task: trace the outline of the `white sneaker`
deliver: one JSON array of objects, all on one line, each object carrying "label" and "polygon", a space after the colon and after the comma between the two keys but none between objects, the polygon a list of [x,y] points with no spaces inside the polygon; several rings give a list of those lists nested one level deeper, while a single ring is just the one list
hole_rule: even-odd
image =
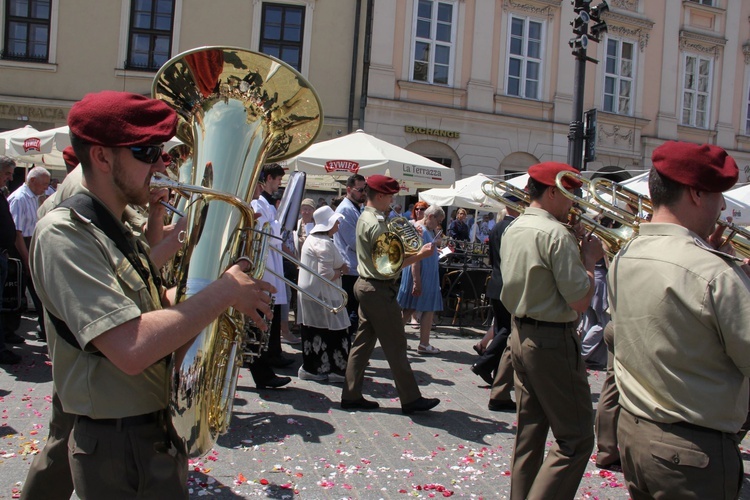
[{"label": "white sneaker", "polygon": [[328,374],[328,382],[330,383],[341,384],[345,383],[345,377],[341,375],[332,372]]},{"label": "white sneaker", "polygon": [[324,374],[315,374],[308,372],[301,367],[300,367],[298,371],[298,378],[302,380],[317,381],[324,381],[328,380],[328,375]]},{"label": "white sneaker", "polygon": [[432,355],[441,353],[439,349],[431,345],[427,345],[427,346],[420,344],[419,344],[417,350],[419,354],[428,354]]}]

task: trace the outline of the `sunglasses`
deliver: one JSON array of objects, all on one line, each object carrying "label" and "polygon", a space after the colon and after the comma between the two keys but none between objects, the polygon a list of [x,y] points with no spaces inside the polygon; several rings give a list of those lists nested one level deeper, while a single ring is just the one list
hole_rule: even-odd
[{"label": "sunglasses", "polygon": [[150,145],[146,146],[135,146],[129,147],[135,159],[145,163],[152,164],[156,163],[161,158],[163,147],[162,145]]},{"label": "sunglasses", "polygon": [[426,209],[422,208],[414,208],[414,211],[423,211]]},{"label": "sunglasses", "polygon": [[358,192],[361,193],[365,191],[365,188],[363,187],[359,188],[353,188],[353,190]]}]

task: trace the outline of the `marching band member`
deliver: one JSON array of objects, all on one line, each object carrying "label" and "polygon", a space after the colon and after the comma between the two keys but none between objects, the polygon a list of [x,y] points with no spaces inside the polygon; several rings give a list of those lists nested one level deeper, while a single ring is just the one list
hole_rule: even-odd
[{"label": "marching band member", "polygon": [[[356,225],[356,247],[359,277],[353,289],[359,302],[359,325],[351,347],[346,373],[346,380],[342,393],[341,408],[352,410],[373,410],[379,407],[378,402],[365,399],[362,394],[365,371],[376,342],[379,341],[391,370],[404,414],[430,410],[441,402],[436,398],[423,398],[406,354],[407,344],[400,308],[396,300],[398,286],[394,278],[381,274],[372,261],[372,250],[378,237],[388,231],[385,215],[391,204],[393,197],[400,189],[399,183],[393,178],[381,175],[372,175],[366,180],[366,206]],[[431,243],[426,243],[416,255],[404,259],[403,265],[407,266],[433,255],[435,250]]]},{"label": "marching band member", "polygon": [[[518,425],[511,473],[511,499],[574,498],[594,444],[592,403],[585,367],[580,355],[580,340],[576,331],[577,315],[586,311],[594,292],[594,265],[603,255],[602,244],[595,238],[583,238],[580,249],[575,238],[565,225],[573,202],[555,186],[556,175],[562,171],[578,172],[567,164],[547,162],[530,167],[527,189],[532,204],[506,230],[500,250],[503,284],[500,299],[514,317],[510,339],[513,365],[515,372]],[[550,427],[555,439],[545,461],[545,445]],[[570,190],[580,187],[580,182],[566,177],[563,185]]]},{"label": "marching band member", "polygon": [[640,227],[640,234],[618,253],[609,271],[610,302],[616,327],[614,367],[621,407],[618,428],[621,460],[631,498],[737,498],[743,477],[737,434],[747,415],[750,348],[750,280],[734,257],[716,251],[706,243],[725,204],[722,193],[732,187],[738,179],[738,166],[722,147],[670,141],[653,150],[653,168],[649,175],[649,190],[654,209],[652,221]]}]

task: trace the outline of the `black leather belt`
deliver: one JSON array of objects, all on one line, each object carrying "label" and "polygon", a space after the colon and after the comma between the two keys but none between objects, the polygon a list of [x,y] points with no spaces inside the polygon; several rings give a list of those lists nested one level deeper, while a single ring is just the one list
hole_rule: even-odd
[{"label": "black leather belt", "polygon": [[396,280],[397,279],[391,279],[385,280],[373,278],[369,278],[363,277],[360,276],[360,278],[366,281],[370,281],[375,282],[390,284],[395,284]]},{"label": "black leather belt", "polygon": [[575,322],[567,322],[563,323],[559,322],[552,322],[537,320],[527,317],[523,317],[521,318],[515,318],[522,324],[533,325],[539,327],[555,328],[566,329],[571,328],[575,328],[577,323]]},{"label": "black leather belt", "polygon": [[164,409],[156,412],[133,416],[118,418],[95,419],[84,415],[78,415],[76,419],[99,425],[110,426],[114,426],[118,428],[130,427],[148,424],[160,424],[165,421],[166,412]]}]

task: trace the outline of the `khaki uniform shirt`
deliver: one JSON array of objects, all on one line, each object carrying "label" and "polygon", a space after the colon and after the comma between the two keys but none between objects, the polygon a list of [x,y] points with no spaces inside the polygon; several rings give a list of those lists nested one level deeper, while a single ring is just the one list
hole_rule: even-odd
[{"label": "khaki uniform shirt", "polygon": [[511,313],[520,318],[527,317],[537,320],[563,323],[577,320],[579,314],[568,305],[581,299],[588,293],[590,285],[589,277],[580,257],[580,249],[571,231],[546,211],[538,208],[528,207],[523,214],[510,224],[503,235],[503,242],[500,249],[503,284],[500,300]]},{"label": "khaki uniform shirt", "polygon": [[393,277],[385,276],[378,272],[372,260],[372,252],[375,240],[381,234],[388,231],[384,214],[372,207],[366,206],[363,211],[357,222],[356,233],[357,271],[361,277],[382,280],[392,280],[398,277],[398,275]]},{"label": "khaki uniform shirt", "polygon": [[96,350],[91,341],[109,330],[161,306],[151,296],[159,296],[152,282],[149,289],[127,259],[101,230],[81,218],[71,209],[59,208],[50,212],[39,221],[31,244],[30,257],[32,276],[38,293],[46,309],[53,315],[65,322],[83,350],[71,346],[57,334],[52,323],[47,321],[49,350],[52,358],[54,384],[66,412],[97,418],[117,418],[148,413],[166,408],[168,400],[167,363],[160,361],[136,376],[127,375],[104,357],[93,354]]},{"label": "khaki uniform shirt", "polygon": [[750,370],[750,280],[734,260],[708,248],[697,235],[676,224],[651,223],[641,226],[640,235],[619,252],[608,275],[610,304],[616,329],[615,372],[621,405],[631,413],[661,423],[686,422],[725,432],[736,433],[748,414],[748,378]]}]

